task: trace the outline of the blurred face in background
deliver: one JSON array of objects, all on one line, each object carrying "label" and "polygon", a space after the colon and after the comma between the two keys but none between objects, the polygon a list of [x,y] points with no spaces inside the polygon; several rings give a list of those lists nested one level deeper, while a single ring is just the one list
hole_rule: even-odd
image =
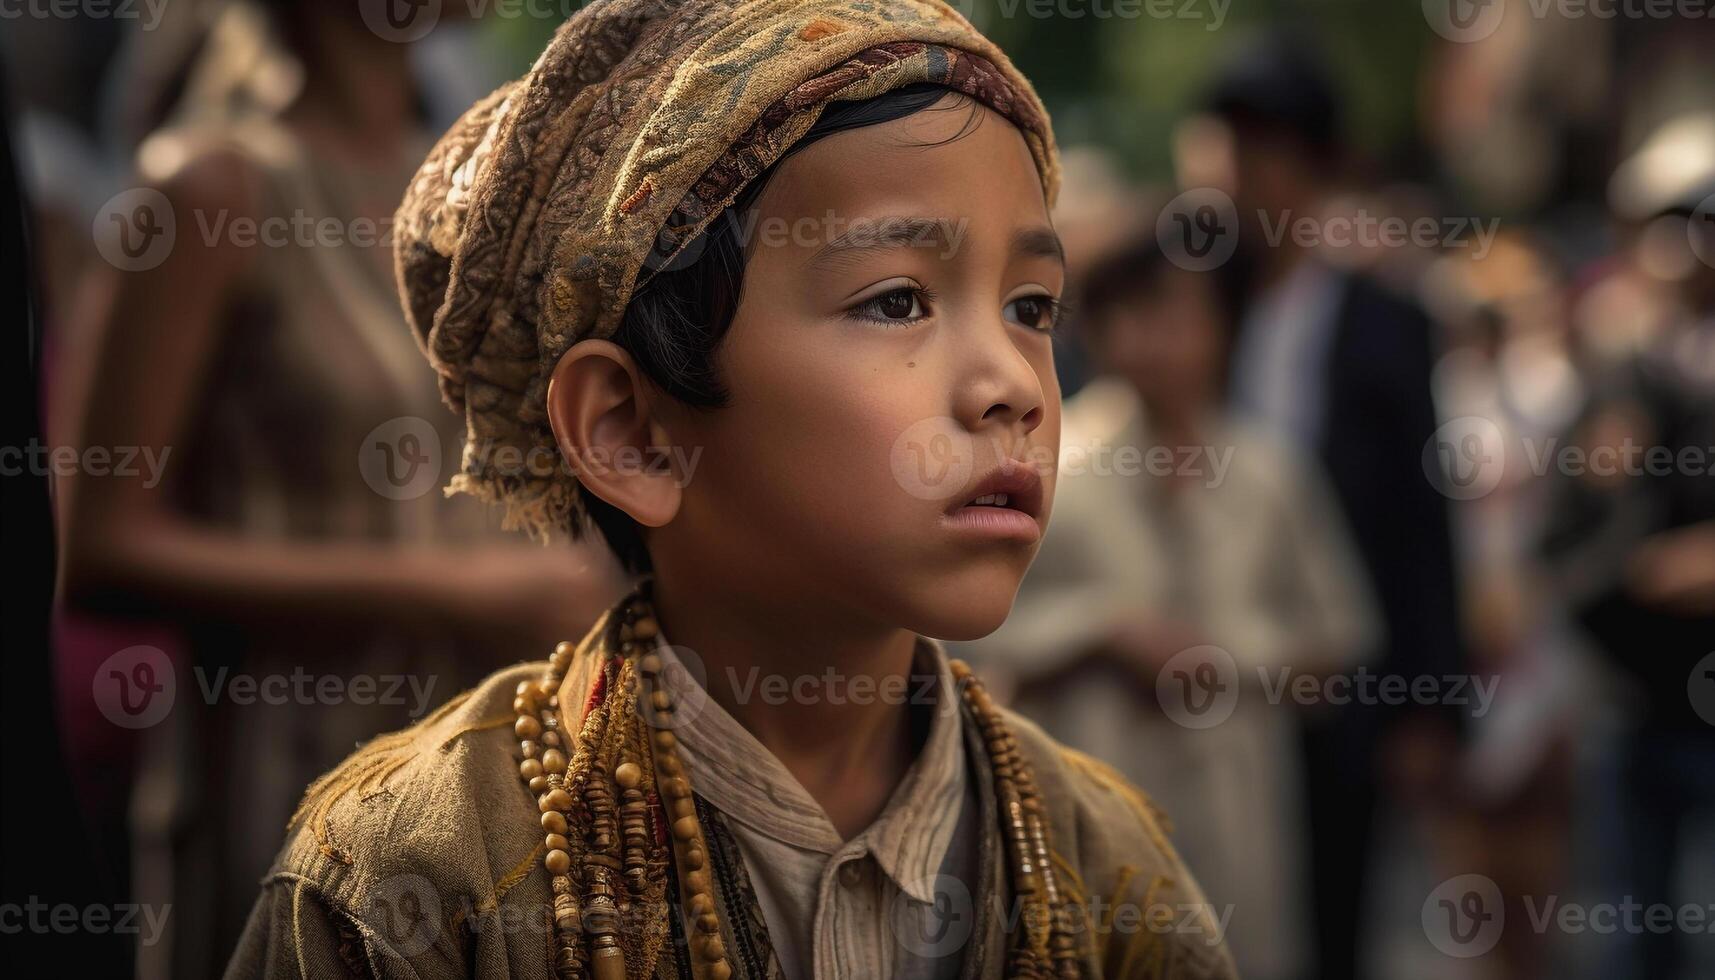
[{"label": "blurred face in background", "polygon": [[1269,246],[1268,229],[1278,232],[1284,221],[1312,215],[1320,207],[1332,164],[1300,136],[1279,126],[1242,122],[1232,126],[1231,194],[1237,207],[1248,247],[1259,250]]},{"label": "blurred face in background", "polygon": [[1141,289],[1101,314],[1095,353],[1106,371],[1131,383],[1152,413],[1178,417],[1196,414],[1216,399],[1224,363],[1224,325],[1214,277],[1169,266],[1155,272]]},{"label": "blurred face in background", "polygon": [[1254,120],[1226,119],[1208,113],[1191,117],[1176,127],[1172,142],[1177,183],[1184,188],[1212,187],[1230,196],[1238,210],[1245,242],[1266,243],[1264,217],[1271,228],[1280,226],[1284,214],[1295,218],[1317,207],[1328,179],[1332,162],[1317,153],[1305,139],[1283,127]]}]

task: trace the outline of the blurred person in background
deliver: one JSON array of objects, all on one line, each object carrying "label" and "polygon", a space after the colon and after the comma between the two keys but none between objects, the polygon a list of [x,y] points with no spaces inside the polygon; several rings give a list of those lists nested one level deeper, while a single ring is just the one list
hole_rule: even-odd
[{"label": "blurred person in background", "polygon": [[[1591,394],[1563,442],[1590,465],[1550,469],[1548,507],[1539,555],[1572,614],[1632,693],[1616,763],[1621,816],[1620,839],[1610,842],[1625,864],[1617,891],[1643,905],[1679,908],[1707,878],[1707,870],[1687,867],[1685,844],[1715,829],[1715,479],[1710,478],[1715,458],[1715,221],[1715,127],[1705,131],[1705,149],[1677,143],[1688,131],[1670,124],[1662,130],[1672,150],[1650,140],[1617,173],[1610,197],[1619,216],[1643,216],[1636,245],[1659,252],[1644,263],[1673,272],[1676,313],[1639,351],[1591,377]],[[1648,978],[1689,976],[1688,936],[1706,945],[1708,933],[1644,929],[1629,938],[1630,961],[1609,967],[1609,975]],[[1699,961],[1710,962],[1711,951],[1702,947]]]},{"label": "blurred person in background", "polygon": [[[135,900],[171,908],[168,938],[143,952],[142,975],[207,976],[219,971],[303,787],[365,740],[431,710],[500,664],[536,655],[579,634],[624,586],[610,560],[587,547],[534,548],[500,533],[479,503],[440,499],[460,430],[442,406],[398,309],[389,242],[393,211],[429,144],[405,46],[376,36],[350,2],[224,3],[214,11],[171,117],[137,151],[140,186],[163,195],[115,210],[104,251],[67,314],[55,379],[60,424],[81,447],[152,447],[163,458],[162,480],[74,478],[62,486],[63,594],[75,613],[177,623],[186,641],[176,672],[176,705],[147,732],[131,810]],[[259,697],[242,694],[243,677],[262,681]],[[91,666],[67,687],[90,691]],[[157,247],[163,216],[177,228]],[[324,694],[330,675],[341,681],[337,697]]]},{"label": "blurred person in background", "polygon": [[[1269,427],[1292,446],[1321,460],[1352,533],[1384,624],[1376,671],[1384,676],[1441,678],[1465,674],[1447,501],[1426,478],[1420,455],[1438,426],[1430,385],[1433,357],[1430,319],[1414,302],[1327,261],[1307,241],[1281,231],[1287,222],[1318,218],[1339,184],[1345,149],[1342,102],[1313,43],[1293,34],[1276,31],[1238,46],[1211,82],[1200,115],[1181,131],[1182,183],[1210,185],[1232,197],[1238,215],[1236,267],[1246,281],[1231,362],[1230,402],[1238,413]],[[1356,700],[1319,713],[1305,731],[1304,756],[1308,777],[1319,978],[1339,980],[1359,975],[1359,941],[1378,792],[1383,776],[1407,807],[1431,809],[1448,777],[1461,723],[1456,706],[1362,704]]]},{"label": "blurred person in background", "polygon": [[[1443,487],[1459,499],[1454,525],[1473,669],[1494,684],[1491,704],[1471,717],[1468,742],[1451,795],[1459,804],[1454,820],[1444,823],[1445,877],[1476,869],[1497,884],[1508,922],[1523,922],[1541,896],[1563,893],[1572,883],[1573,767],[1577,736],[1592,729],[1590,705],[1600,697],[1557,596],[1539,574],[1533,547],[1541,528],[1546,487],[1529,465],[1573,417],[1586,393],[1571,341],[1569,299],[1561,270],[1542,240],[1525,232],[1508,230],[1485,252],[1451,251],[1432,263],[1422,289],[1448,342],[1434,373],[1436,400],[1454,427],[1447,442],[1458,459],[1433,461],[1449,475]],[[1554,945],[1545,930],[1505,929],[1492,956],[1514,980],[1552,975]]]},{"label": "blurred person in background", "polygon": [[[1170,263],[1153,235],[1126,243],[1093,266],[1082,294],[1079,321],[1099,376],[1066,405],[1055,517],[1004,627],[970,647],[970,656],[1013,677],[1015,705],[1059,739],[1110,762],[1153,794],[1174,818],[1176,843],[1198,872],[1218,916],[1230,914],[1226,935],[1243,977],[1290,978],[1309,975],[1308,923],[1302,921],[1302,791],[1293,704],[1271,701],[1260,678],[1328,674],[1350,668],[1375,645],[1376,619],[1358,561],[1331,495],[1316,467],[1273,436],[1230,417],[1221,404],[1231,312],[1226,285],[1216,274],[1186,271]],[[1230,716],[1211,727],[1195,728],[1156,692],[1168,672],[1207,645],[1220,647],[1214,661],[1238,694]],[[1165,447],[1172,455],[1171,467],[1140,465]]]}]

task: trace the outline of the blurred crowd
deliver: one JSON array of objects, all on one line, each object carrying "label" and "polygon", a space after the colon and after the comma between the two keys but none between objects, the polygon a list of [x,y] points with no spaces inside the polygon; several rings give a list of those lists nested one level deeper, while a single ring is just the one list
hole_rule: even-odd
[{"label": "blurred crowd", "polygon": [[[1120,768],[1167,812],[1247,978],[1715,976],[1715,59],[1715,31],[1703,23],[1529,17],[1519,2],[1495,32],[1473,42],[1426,25],[1410,138],[1380,149],[1356,132],[1361,83],[1340,76],[1316,31],[1230,25],[1171,129],[1172,173],[1140,175],[1109,146],[1068,144],[1057,224],[1072,266],[1072,325],[1056,342],[1066,401],[1059,486],[1048,536],[1005,627],[961,650],[1053,735]],[[517,64],[484,23],[448,18],[414,45],[383,36],[340,0],[168,4],[154,28],[21,21],[2,39],[9,128],[32,215],[45,342],[43,415],[49,447],[169,447],[155,482],[101,478],[89,464],[55,476],[61,567],[53,653],[69,767],[102,864],[135,900],[173,908],[165,935],[135,951],[142,976],[216,975],[301,789],[366,737],[410,723],[496,667],[578,634],[624,585],[598,545],[531,546],[475,501],[441,499],[460,435],[398,312],[384,229],[431,137]],[[299,701],[207,691],[304,671],[434,683]],[[177,711],[148,694],[164,672],[177,677]]]},{"label": "blurred crowd", "polygon": [[[1117,764],[1174,818],[1175,839],[1229,924],[1228,936],[1245,977],[1694,977],[1714,971],[1715,839],[1715,409],[1715,77],[1682,78],[1685,37],[1629,48],[1621,38],[1497,36],[1484,45],[1434,44],[1422,78],[1421,149],[1437,166],[1390,165],[1357,149],[1347,101],[1314,37],[1283,27],[1232,45],[1174,131],[1174,181],[1130,186],[1100,153],[1077,155],[1059,223],[1082,263],[1054,521],[1006,626],[963,652],[1010,676],[1016,703],[1065,741]],[[1604,180],[1586,182],[1593,128],[1563,122],[1532,88],[1627,65],[1640,93],[1701,93],[1668,114],[1654,98],[1612,101]],[[1532,159],[1495,157],[1497,143]]]}]

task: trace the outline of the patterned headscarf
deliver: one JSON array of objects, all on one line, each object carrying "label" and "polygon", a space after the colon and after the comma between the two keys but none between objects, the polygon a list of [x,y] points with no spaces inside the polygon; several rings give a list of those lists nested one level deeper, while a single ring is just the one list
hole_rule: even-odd
[{"label": "patterned headscarf", "polygon": [[1058,191],[1059,164],[1047,113],[1030,84],[1000,51],[944,0],[594,0],[564,23],[525,77],[502,87],[470,109],[436,145],[405,193],[394,228],[397,270],[405,312],[439,377],[444,400],[468,422],[461,471],[447,488],[505,505],[504,525],[542,536],[557,527],[579,534],[583,516],[574,477],[560,460],[544,409],[547,383],[560,356],[579,340],[612,336],[635,289],[693,242],[748,184],[807,132],[830,100],[863,100],[912,83],[935,83],[965,93],[1013,122],[1024,135],[1051,207]]}]

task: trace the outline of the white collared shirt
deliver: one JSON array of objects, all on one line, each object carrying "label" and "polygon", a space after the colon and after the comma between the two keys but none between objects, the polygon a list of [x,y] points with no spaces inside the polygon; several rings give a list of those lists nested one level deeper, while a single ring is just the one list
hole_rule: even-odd
[{"label": "white collared shirt", "polygon": [[788,980],[896,980],[957,977],[972,920],[969,906],[949,908],[948,896],[974,892],[979,839],[975,826],[980,808],[969,773],[955,684],[944,648],[935,640],[919,637],[915,670],[934,675],[934,685],[906,684],[905,697],[930,704],[931,721],[923,746],[875,822],[852,839],[844,841],[823,810],[778,758],[705,692],[695,664],[662,644],[663,682],[675,700],[675,731],[693,789],[725,816],[743,856],[780,964]]},{"label": "white collared shirt", "polygon": [[1342,274],[1313,257],[1305,257],[1282,280],[1261,294],[1246,315],[1234,351],[1233,400],[1238,410],[1252,422],[1271,429],[1296,446],[1312,448],[1319,444],[1323,430],[1326,392],[1325,369],[1342,296]]}]

